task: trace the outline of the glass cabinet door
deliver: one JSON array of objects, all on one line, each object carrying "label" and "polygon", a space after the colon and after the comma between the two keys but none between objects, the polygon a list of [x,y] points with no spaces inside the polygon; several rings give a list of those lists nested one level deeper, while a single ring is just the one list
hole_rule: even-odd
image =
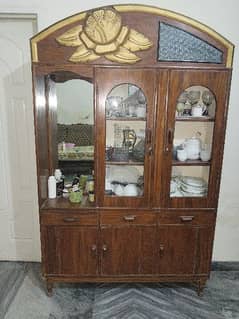
[{"label": "glass cabinet door", "polygon": [[[97,81],[98,105],[98,114],[101,114],[101,123],[97,120],[101,128],[100,133],[101,145],[102,149],[100,151],[101,157],[99,160],[100,173],[105,173],[100,182],[100,191],[104,199],[102,204],[106,205],[127,206],[136,205],[147,206],[150,186],[150,180],[149,182],[152,147],[152,112],[154,97],[154,71],[126,70],[112,70],[101,69],[100,73],[96,77]],[[104,76],[104,82],[101,82],[102,76]]]},{"label": "glass cabinet door", "polygon": [[166,178],[164,182],[164,197],[166,200],[166,205],[173,207],[216,207],[216,199],[215,194],[217,194],[219,185],[218,172],[221,168],[221,161],[224,136],[222,132],[225,124],[224,112],[226,101],[225,93],[227,85],[227,73],[220,74],[212,71],[186,71],[172,71],[170,75],[170,95],[168,97],[168,109],[166,135],[164,148],[165,156],[165,162],[167,167]]}]

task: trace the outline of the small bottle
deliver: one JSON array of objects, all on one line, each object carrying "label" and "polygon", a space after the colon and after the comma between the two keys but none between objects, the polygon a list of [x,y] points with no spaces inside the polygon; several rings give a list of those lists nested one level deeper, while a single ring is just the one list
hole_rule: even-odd
[{"label": "small bottle", "polygon": [[56,180],[54,176],[49,176],[48,181],[48,197],[49,199],[53,199],[56,198]]},{"label": "small bottle", "polygon": [[64,175],[63,177],[62,173],[60,169],[55,169],[54,174],[56,181],[56,190],[57,196],[61,196],[63,194],[64,184]]},{"label": "small bottle", "polygon": [[56,181],[60,181],[62,178],[62,173],[60,169],[55,169],[54,174]]},{"label": "small bottle", "polygon": [[94,192],[93,191],[89,191],[89,193],[88,198],[89,202],[93,203],[95,199],[94,194]]}]

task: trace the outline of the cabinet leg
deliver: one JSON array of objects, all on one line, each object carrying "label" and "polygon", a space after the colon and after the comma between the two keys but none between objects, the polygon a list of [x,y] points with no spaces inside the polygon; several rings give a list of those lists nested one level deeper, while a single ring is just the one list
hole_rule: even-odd
[{"label": "cabinet leg", "polygon": [[203,295],[203,291],[205,287],[206,283],[206,280],[204,279],[200,279],[199,281],[198,279],[197,286],[197,292],[198,296],[202,296]]},{"label": "cabinet leg", "polygon": [[46,283],[47,293],[48,297],[51,297],[53,294],[53,283],[48,281]]}]

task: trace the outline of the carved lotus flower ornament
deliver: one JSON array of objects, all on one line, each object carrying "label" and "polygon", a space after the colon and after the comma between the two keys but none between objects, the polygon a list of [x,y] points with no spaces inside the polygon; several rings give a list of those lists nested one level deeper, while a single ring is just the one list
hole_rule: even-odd
[{"label": "carved lotus flower ornament", "polygon": [[126,26],[122,26],[121,17],[115,11],[107,9],[108,10],[99,10],[95,11],[90,15],[87,18],[84,25],[79,25],[69,30],[61,35],[56,39],[58,43],[65,46],[78,47],[72,55],[68,61],[74,62],[81,62],[81,63],[93,61],[103,56],[108,60],[123,63],[135,63],[141,59],[134,52],[148,49],[154,44],[142,34],[133,29],[130,29]]}]

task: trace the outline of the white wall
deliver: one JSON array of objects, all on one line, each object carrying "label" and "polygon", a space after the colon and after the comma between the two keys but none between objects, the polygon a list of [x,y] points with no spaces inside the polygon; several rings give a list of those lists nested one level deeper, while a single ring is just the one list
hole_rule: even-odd
[{"label": "white wall", "polygon": [[84,124],[94,124],[93,89],[93,84],[86,81],[78,79],[74,79],[63,83],[57,83],[56,87],[57,103],[57,122],[63,124],[75,124],[79,123]]},{"label": "white wall", "polygon": [[[238,32],[239,26],[239,20],[238,16],[239,8],[239,1],[235,0],[199,0],[195,1],[189,0],[167,0],[155,1],[157,0],[137,1],[132,0],[128,1],[118,1],[117,4],[122,3],[138,3],[157,6],[177,12],[198,20],[214,29],[235,44],[234,67],[232,82],[230,103],[223,170],[219,207],[218,220],[216,231],[216,237],[214,253],[214,260],[239,260],[239,166],[239,110],[238,106],[239,98],[239,91],[238,87],[239,77],[239,58],[238,54],[239,36]],[[94,0],[83,1],[69,0],[33,0],[29,1],[21,0],[0,0],[0,12],[4,12],[37,13],[39,31],[58,20],[81,11],[104,5],[113,4],[117,2],[111,0],[98,1]]]}]

